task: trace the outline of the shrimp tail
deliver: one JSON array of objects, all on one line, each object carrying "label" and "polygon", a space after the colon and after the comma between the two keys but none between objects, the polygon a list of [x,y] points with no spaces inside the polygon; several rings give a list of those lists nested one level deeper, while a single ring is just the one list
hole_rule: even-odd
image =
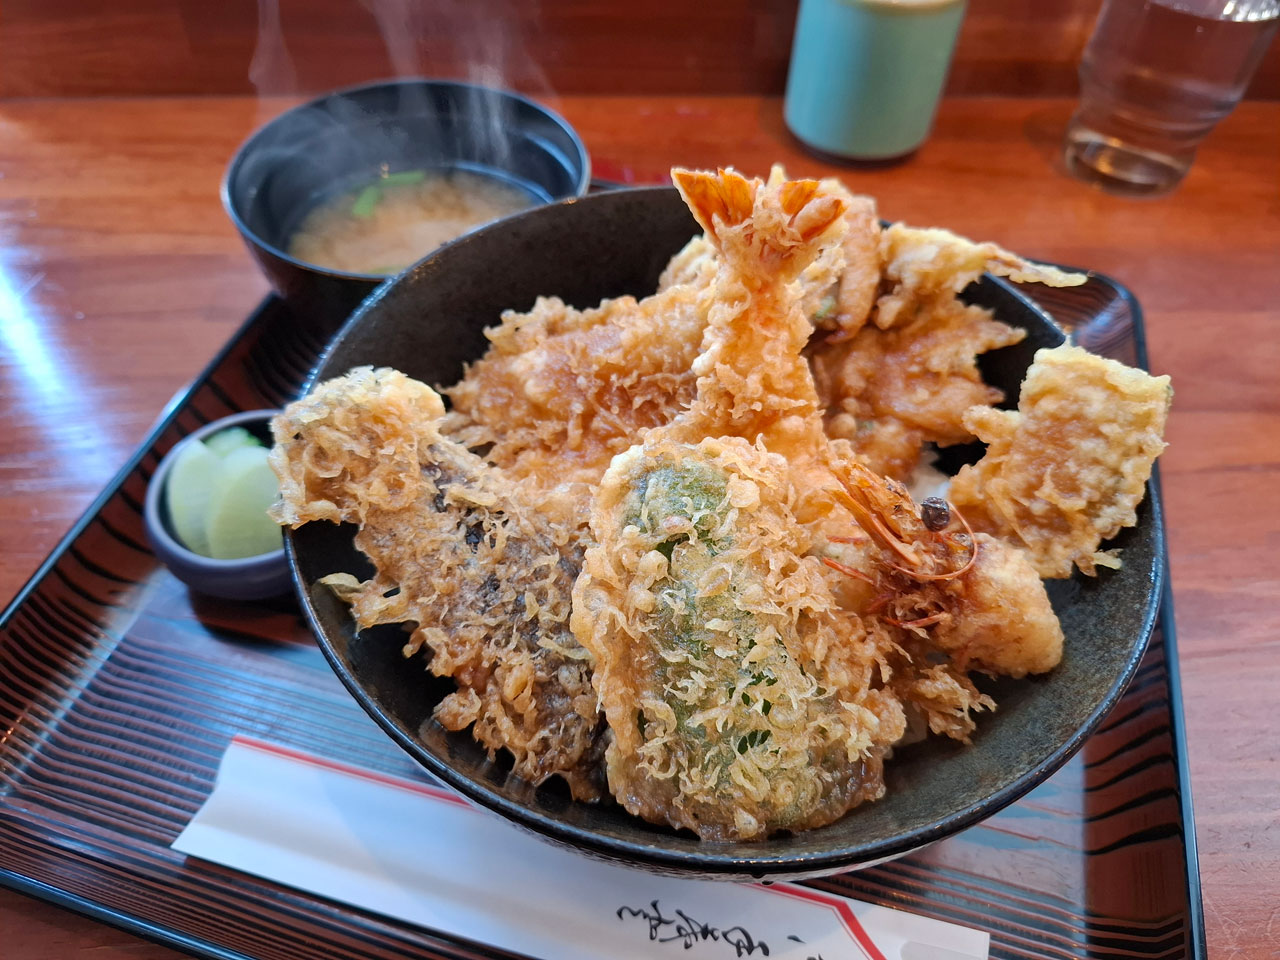
[{"label": "shrimp tail", "polygon": [[671,177],[698,223],[703,227],[709,240],[744,281],[757,278],[760,282],[795,279],[818,255],[824,247],[838,240],[846,228],[844,217],[846,203],[841,197],[827,194],[817,180],[784,181],[773,175],[767,185],[758,179],[748,179],[731,169],[698,172],[674,167]]}]

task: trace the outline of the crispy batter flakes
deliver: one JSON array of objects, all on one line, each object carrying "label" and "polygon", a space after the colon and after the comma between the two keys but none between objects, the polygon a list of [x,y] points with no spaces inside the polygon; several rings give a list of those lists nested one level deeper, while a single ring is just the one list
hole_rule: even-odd
[{"label": "crispy batter flakes", "polygon": [[1018,283],[1035,282],[1057,287],[1081,285],[1087,281],[1087,276],[1028,261],[992,243],[977,243],[940,228],[914,228],[897,222],[885,230],[881,238],[881,254],[884,265],[882,287],[889,291],[878,299],[874,322],[879,328],[886,329],[915,318],[920,309],[942,300],[951,299],[984,272],[1006,277]]},{"label": "crispy batter flakes", "polygon": [[718,438],[692,445],[656,440],[617,457],[602,481],[590,522],[594,540],[574,593],[573,631],[595,658],[594,681],[614,736],[606,754],[610,790],[632,814],[692,830],[708,840],[751,840],[781,829],[803,829],[831,822],[861,801],[882,795],[882,756],[905,729],[900,705],[881,691],[870,690],[877,654],[857,619],[840,615],[815,557],[806,556],[810,538],[789,510],[793,493],[784,460],[739,438]]},{"label": "crispy batter flakes", "polygon": [[668,422],[693,399],[695,378],[691,369],[700,347],[706,321],[705,286],[680,284],[640,301],[627,297],[604,301],[598,308],[579,312],[556,298],[539,298],[530,314],[505,313],[500,326],[485,332],[493,344],[485,357],[471,366],[462,381],[445,391],[453,405],[445,430],[462,444],[474,448],[491,445],[486,458],[515,477],[555,484],[571,479],[596,484],[612,456],[627,449],[642,430]]},{"label": "crispy batter flakes", "polygon": [[424,646],[430,651],[429,668],[436,675],[453,677],[459,688],[436,708],[436,718],[450,730],[473,726],[474,736],[492,752],[505,746],[515,756],[515,773],[535,784],[560,773],[579,799],[596,799],[601,793],[598,771],[601,730],[586,654],[569,633],[570,594],[580,564],[579,520],[566,504],[542,493],[534,498],[477,457],[438,433],[444,405],[432,389],[393,370],[364,368],[323,384],[274,419],[272,464],[281,481],[282,497],[273,514],[278,521],[295,527],[314,520],[358,523],[356,546],[372,560],[378,573],[366,583],[338,571],[326,581],[349,603],[359,628],[385,623],[416,623],[405,654]]}]

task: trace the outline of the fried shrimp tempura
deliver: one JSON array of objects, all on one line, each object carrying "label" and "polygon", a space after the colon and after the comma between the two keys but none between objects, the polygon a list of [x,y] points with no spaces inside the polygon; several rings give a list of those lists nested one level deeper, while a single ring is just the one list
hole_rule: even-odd
[{"label": "fried shrimp tempura", "polygon": [[966,741],[974,728],[972,710],[994,708],[994,703],[975,688],[966,673],[972,669],[1016,677],[1048,671],[1060,662],[1064,637],[1045,589],[1024,553],[987,535],[973,534],[945,505],[931,504],[933,528],[925,523],[920,509],[901,485],[877,475],[855,461],[844,464],[844,480],[850,508],[867,537],[842,538],[825,546],[828,565],[853,579],[840,593],[846,608],[858,612],[872,628],[891,628],[895,641],[890,647],[890,690],[922,711],[932,731]]},{"label": "fried shrimp tempura", "polygon": [[434,715],[447,729],[460,730],[473,724],[473,735],[492,752],[505,746],[515,756],[515,774],[535,784],[559,773],[579,800],[600,797],[601,727],[586,654],[569,632],[570,594],[580,564],[580,523],[570,504],[543,493],[533,496],[438,431],[445,408],[432,389],[393,370],[363,368],[321,385],[274,418],[271,462],[281,482],[281,499],[272,514],[278,522],[295,527],[317,520],[359,523],[355,544],[375,564],[376,576],[363,584],[349,574],[337,574],[325,580],[350,604],[359,629],[390,622],[415,624],[405,655],[427,646],[431,673],[454,678],[459,688],[439,703]]},{"label": "fried shrimp tempura", "polygon": [[701,352],[693,363],[698,395],[687,412],[671,426],[684,439],[697,440],[704,436],[762,437],[773,452],[812,454],[811,450],[792,449],[822,445],[819,403],[811,373],[801,355],[812,328],[799,306],[798,292],[790,284],[810,265],[826,243],[840,240],[845,229],[843,200],[821,194],[816,180],[787,182],[766,187],[729,170],[713,174],[674,169],[672,179],[720,255]]},{"label": "fried shrimp tempura", "polygon": [[[881,228],[873,198],[852,193],[837,180],[829,178],[818,182],[820,195],[840,200],[844,206],[844,230],[841,239],[824,247],[796,280],[803,313],[818,329],[836,331],[839,340],[853,336],[867,321],[879,290],[881,270]],[[717,248],[710,235],[704,234],[693,239],[669,262],[659,281],[659,291],[681,284],[707,286],[713,281],[717,266]],[[787,180],[782,165],[773,165],[767,185],[775,188]]]},{"label": "fried shrimp tempura", "polygon": [[830,465],[833,457],[852,455],[846,446],[825,436],[817,390],[803,351],[812,328],[802,309],[802,292],[794,282],[828,244],[840,242],[846,229],[843,199],[823,193],[817,181],[772,182],[767,186],[726,169],[714,174],[675,169],[672,177],[717,253],[702,352],[693,364],[698,394],[689,409],[661,430],[666,437],[693,444],[705,437],[736,436],[761,443],[787,460],[796,489],[803,492],[796,511],[802,524],[819,523],[833,511],[843,512],[831,494],[839,485]]},{"label": "fried shrimp tempura", "polygon": [[952,482],[951,497],[977,527],[1026,549],[1041,577],[1068,577],[1074,564],[1088,575],[1096,575],[1096,566],[1119,567],[1119,558],[1099,548],[1101,541],[1136,523],[1136,507],[1143,497],[1154,460],[1164,448],[1163,431],[1172,396],[1168,376],[1155,377],[1072,346],[1038,350],[1023,382],[1017,412],[975,406],[964,415],[967,426],[990,446],[979,464],[964,467]]},{"label": "fried shrimp tempura", "polygon": [[832,822],[858,803],[883,794],[882,756],[905,729],[901,706],[891,697],[869,689],[878,653],[857,622],[838,614],[817,560],[806,555],[809,537],[791,513],[792,490],[785,461],[740,438],[706,439],[695,446],[652,437],[615,459],[604,478],[591,515],[593,537],[574,594],[573,630],[595,659],[594,682],[614,737],[605,755],[610,789],[627,810],[652,821],[688,828],[707,840],[757,840],[781,829],[804,829]]}]

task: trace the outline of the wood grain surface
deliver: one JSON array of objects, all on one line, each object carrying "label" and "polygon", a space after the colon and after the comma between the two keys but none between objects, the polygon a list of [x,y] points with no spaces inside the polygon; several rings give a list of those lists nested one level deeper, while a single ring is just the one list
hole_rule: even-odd
[{"label": "wood grain surface", "polygon": [[[503,83],[529,93],[625,94],[781,94],[785,85],[797,0],[651,0],[641,9],[626,0],[324,0],[112,0],[5,0],[0,32],[0,96],[312,93],[396,74],[465,77]],[[1074,94],[1079,58],[1100,6],[1100,0],[969,0],[948,86],[952,94],[1038,96]],[[1280,45],[1274,46],[1249,89],[1252,97],[1280,98]]]},{"label": "wood grain surface", "polygon": [[[1280,478],[1280,187],[1280,104],[1246,103],[1207,141],[1186,183],[1171,197],[1138,202],[1105,195],[1072,180],[1060,171],[1058,143],[1072,104],[1064,99],[948,99],[942,106],[935,135],[912,159],[896,166],[837,169],[805,154],[783,128],[777,98],[566,97],[554,102],[585,137],[599,176],[640,182],[660,179],[669,165],[733,164],[754,173],[781,159],[793,174],[840,174],[855,189],[877,195],[884,215],[996,240],[1027,255],[1095,268],[1129,284],[1145,307],[1153,368],[1173,376],[1176,394],[1163,470],[1210,955],[1215,958],[1280,956],[1280,724],[1273,704],[1280,686],[1280,516],[1274,505]],[[0,507],[10,522],[0,530],[0,596],[12,596],[127,457],[166,403],[234,330],[267,289],[218,204],[218,184],[225,162],[247,133],[289,102],[205,97],[0,102]],[[68,912],[9,892],[0,892],[0,956],[13,960],[91,955],[99,960],[157,960],[178,954]]]}]

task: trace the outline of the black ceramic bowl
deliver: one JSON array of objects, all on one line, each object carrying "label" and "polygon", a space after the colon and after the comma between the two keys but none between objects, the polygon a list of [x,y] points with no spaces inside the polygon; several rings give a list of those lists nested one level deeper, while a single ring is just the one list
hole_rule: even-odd
[{"label": "black ceramic bowl", "polygon": [[383,173],[424,168],[469,168],[509,179],[545,202],[584,194],[590,181],[589,158],[577,133],[556,113],[515,93],[446,80],[410,79],[376,83],[331,93],[283,113],[252,135],[241,147],[229,166],[221,191],[226,210],[273,286],[303,316],[335,324],[346,317],[386,276],[337,271],[300,261],[285,251],[305,214],[329,197],[371,182]]},{"label": "black ceramic bowl", "polygon": [[[467,733],[449,733],[430,718],[451,682],[429,677],[421,660],[403,660],[403,633],[395,626],[356,634],[347,610],[317,579],[340,570],[368,576],[369,568],[352,546],[352,529],[315,522],[286,538],[299,592],[321,645],[344,684],[391,737],[433,773],[470,798],[541,835],[591,854],[666,872],[735,879],[799,877],[865,866],[953,833],[1001,809],[1042,781],[1069,758],[1117,700],[1136,667],[1153,624],[1161,575],[1162,537],[1158,505],[1150,494],[1139,511],[1139,524],[1114,542],[1123,549],[1123,569],[1048,584],[1067,638],[1064,662],[1045,677],[982,682],[1000,706],[996,713],[982,716],[971,747],[936,737],[898,751],[887,767],[887,795],[826,827],[756,843],[710,843],[643,822],[612,803],[576,804],[556,782],[537,789],[507,774],[509,765],[490,761]],[[556,294],[578,307],[595,305],[602,297],[653,292],[663,265],[698,229],[673,188],[654,188],[600,194],[528,212],[462,238],[412,268],[369,300],[339,333],[313,373],[313,382],[337,376],[358,365],[390,365],[430,384],[452,384],[487,345],[481,331],[507,308],[528,309],[538,294]],[[1023,343],[985,356],[985,375],[1013,398],[1036,348],[1061,344],[1063,336],[1046,315],[1003,281],[985,277],[966,296],[1029,333]]]}]

